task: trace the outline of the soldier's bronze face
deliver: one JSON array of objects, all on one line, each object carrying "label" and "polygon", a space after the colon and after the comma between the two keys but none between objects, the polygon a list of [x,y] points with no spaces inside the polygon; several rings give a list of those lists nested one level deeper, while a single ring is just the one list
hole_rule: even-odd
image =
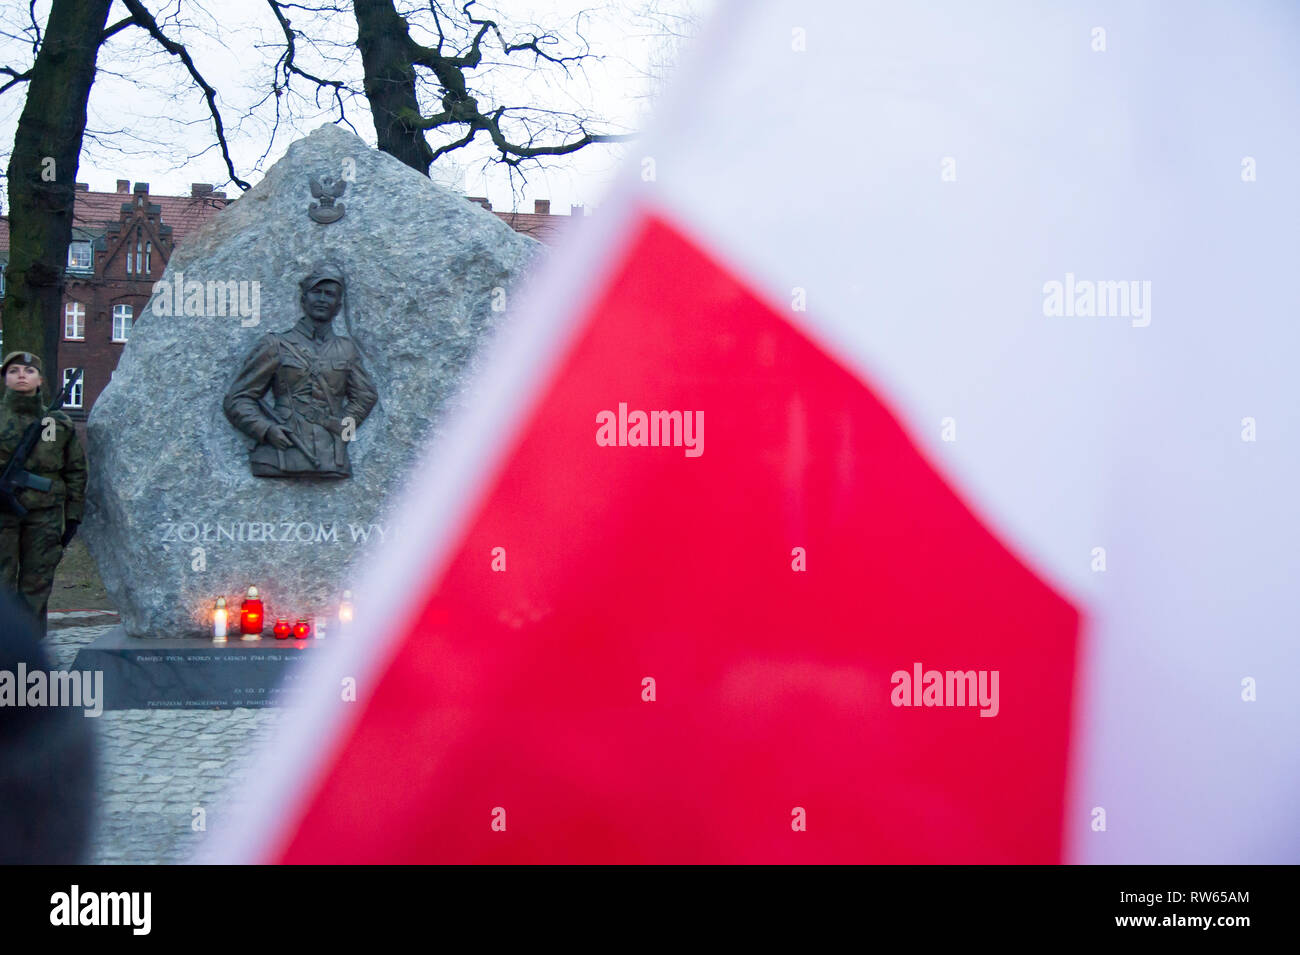
[{"label": "soldier's bronze face", "polygon": [[339,283],[331,280],[324,280],[315,285],[303,294],[302,303],[305,314],[317,323],[329,323],[341,308],[343,289]]},{"label": "soldier's bronze face", "polygon": [[4,378],[7,387],[21,394],[34,394],[40,386],[42,380],[40,372],[34,367],[15,361],[6,368]]}]

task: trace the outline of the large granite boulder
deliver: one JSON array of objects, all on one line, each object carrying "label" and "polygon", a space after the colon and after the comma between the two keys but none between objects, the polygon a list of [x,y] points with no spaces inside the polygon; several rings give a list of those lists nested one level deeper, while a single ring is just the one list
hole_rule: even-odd
[{"label": "large granite boulder", "polygon": [[[326,125],[292,145],[261,182],[180,246],[134,327],[112,381],[96,402],[88,423],[91,472],[84,535],[129,635],[160,638],[207,631],[215,598],[223,595],[234,612],[250,584],[261,589],[268,618],[330,615],[367,554],[401,532],[387,522],[386,508],[454,401],[488,331],[502,316],[507,291],[541,249],[482,208],[439,186],[337,126]],[[378,393],[378,401],[347,447],[353,475],[345,479],[253,477],[248,459],[253,440],[235,429],[222,411],[223,397],[244,360],[267,332],[288,331],[301,317],[299,282],[321,262],[335,263],[347,278],[345,309],[334,319],[334,331],[354,339]],[[328,181],[323,209],[310,184],[343,178],[342,217],[331,222]]]}]

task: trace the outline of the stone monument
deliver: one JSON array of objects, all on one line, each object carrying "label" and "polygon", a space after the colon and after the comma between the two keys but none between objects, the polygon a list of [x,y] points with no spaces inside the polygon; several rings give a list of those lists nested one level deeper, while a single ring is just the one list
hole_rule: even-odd
[{"label": "stone monument", "polygon": [[96,403],[88,422],[90,474],[84,535],[130,638],[173,638],[208,634],[217,597],[229,604],[234,636],[240,601],[250,585],[261,591],[268,628],[277,619],[330,619],[369,555],[401,532],[388,521],[387,508],[455,402],[489,332],[504,315],[510,290],[542,248],[478,206],[443,188],[337,126],[327,125],[293,144],[260,182],[177,248],[134,328],[112,379]]}]

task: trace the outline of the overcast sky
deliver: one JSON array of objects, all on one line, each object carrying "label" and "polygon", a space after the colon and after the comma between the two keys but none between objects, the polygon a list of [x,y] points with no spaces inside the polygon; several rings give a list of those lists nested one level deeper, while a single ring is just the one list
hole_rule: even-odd
[{"label": "overcast sky", "polygon": [[[466,76],[484,112],[489,105],[530,105],[558,111],[577,111],[601,118],[588,127],[595,132],[629,132],[642,125],[655,92],[682,44],[670,34],[687,32],[712,7],[712,0],[514,0],[499,4],[479,3],[474,12],[499,20],[509,40],[531,31],[528,24],[541,24],[566,41],[556,52],[581,52],[580,31],[595,57],[567,77],[556,67],[536,68],[530,55],[518,54],[486,71],[476,86],[475,73]],[[179,61],[163,52],[141,29],[131,28],[112,37],[99,52],[99,72],[91,94],[87,137],[77,178],[95,190],[111,191],[119,178],[148,182],[154,194],[188,194],[192,182],[226,183],[229,177],[215,142],[206,103]],[[272,142],[274,100],[267,97],[274,62],[283,46],[283,35],[264,0],[145,0],[169,37],[186,43],[200,71],[216,90],[238,174],[254,185],[294,139],[339,116],[336,103],[324,96],[317,107],[312,83],[295,77],[296,96],[281,98],[282,120]],[[512,181],[502,165],[484,163],[492,150],[477,147],[454,152],[434,166],[433,177],[470,195],[488,195],[496,209],[532,210],[533,199],[551,199],[553,212],[567,212],[571,204],[595,206],[628,146],[597,145],[526,171],[527,182]],[[357,27],[350,12],[323,18],[290,8],[292,23],[318,40],[317,46],[298,40],[297,64],[318,76],[349,80],[360,90],[360,58],[353,45]],[[27,69],[32,49],[20,32],[27,23],[26,4],[6,3],[0,17],[0,64]],[[0,97],[0,157],[6,167],[26,87],[17,86]],[[345,104],[347,117],[367,143],[376,141],[367,102],[359,97]],[[50,3],[37,2],[37,19],[44,24]],[[126,15],[118,2],[108,16],[111,24]],[[416,28],[411,34],[423,43],[435,39]],[[486,53],[501,62],[500,47],[490,46]],[[428,6],[398,1],[399,10]],[[346,55],[350,63],[342,67],[331,59]],[[428,137],[434,148],[442,141],[435,132]]]}]

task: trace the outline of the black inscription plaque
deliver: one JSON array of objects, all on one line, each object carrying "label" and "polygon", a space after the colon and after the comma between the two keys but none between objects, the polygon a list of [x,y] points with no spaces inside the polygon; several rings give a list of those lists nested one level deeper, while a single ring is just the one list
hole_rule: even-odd
[{"label": "black inscription plaque", "polygon": [[145,640],[130,638],[117,626],[78,652],[71,669],[103,672],[103,709],[174,709],[262,707],[295,703],[303,660],[319,646],[317,640],[277,640],[267,634],[257,641],[244,641],[234,635],[224,645],[204,636]]}]

